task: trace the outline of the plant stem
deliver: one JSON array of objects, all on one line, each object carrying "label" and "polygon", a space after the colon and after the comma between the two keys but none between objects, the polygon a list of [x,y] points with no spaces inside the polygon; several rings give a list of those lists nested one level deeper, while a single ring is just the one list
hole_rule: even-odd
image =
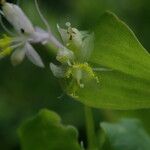
[{"label": "plant stem", "polygon": [[84,106],[85,108],[84,107],[85,115],[85,119],[86,125],[87,135],[88,149],[89,150],[97,150],[97,145],[95,131],[94,121],[93,117],[92,110],[90,107],[86,106]]}]

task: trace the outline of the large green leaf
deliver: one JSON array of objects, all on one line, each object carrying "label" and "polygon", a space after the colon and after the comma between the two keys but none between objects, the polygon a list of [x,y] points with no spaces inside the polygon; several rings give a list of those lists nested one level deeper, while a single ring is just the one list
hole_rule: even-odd
[{"label": "large green leaf", "polygon": [[107,12],[101,17],[100,21],[95,29],[95,49],[92,54],[91,60],[90,60],[94,67],[99,67],[103,66],[112,69],[112,71],[104,72],[97,72],[98,76],[100,80],[100,84],[94,83],[87,83],[85,88],[78,90],[79,101],[91,106],[99,108],[124,109],[128,109],[149,108],[150,106],[150,55],[143,47],[139,42],[132,31],[129,28],[129,27],[120,20],[113,14],[109,12]]},{"label": "large green leaf", "polygon": [[77,132],[75,128],[71,126],[66,126],[62,125],[60,121],[61,121],[59,116],[55,113],[51,111],[45,110],[41,110],[38,115],[24,123],[20,129],[19,132],[21,143],[22,149],[25,150],[81,150],[80,146],[77,141]]},{"label": "large green leaf", "polygon": [[143,128],[140,121],[135,119],[123,119],[119,122],[117,123],[101,123],[101,126],[104,130],[108,136],[110,143],[115,150],[149,150],[150,146],[150,137]]}]

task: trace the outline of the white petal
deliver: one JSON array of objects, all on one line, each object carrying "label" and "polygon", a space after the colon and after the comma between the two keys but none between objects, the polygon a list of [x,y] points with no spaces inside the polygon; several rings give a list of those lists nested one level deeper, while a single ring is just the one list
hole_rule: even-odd
[{"label": "white petal", "polygon": [[37,26],[35,27],[35,31],[43,34],[43,33],[47,33],[45,30]]},{"label": "white petal", "polygon": [[12,4],[7,2],[3,4],[2,9],[5,17],[8,21],[16,30],[16,32],[17,30],[20,34],[22,30],[26,33],[30,34],[34,32],[34,30],[33,26],[31,22],[21,9],[21,8],[14,4]]},{"label": "white petal", "polygon": [[58,78],[63,78],[65,74],[65,73],[62,67],[60,67],[52,63],[50,63],[50,68],[54,76]]},{"label": "white petal", "polygon": [[62,39],[65,45],[66,44],[67,44],[69,40],[69,33],[68,35],[67,30],[62,28],[57,24],[57,27]]},{"label": "white petal", "polygon": [[56,57],[57,60],[62,63],[68,63],[68,62],[73,60],[74,58],[74,53],[68,49],[64,47],[63,49],[59,49],[59,50]]},{"label": "white petal", "polygon": [[19,65],[23,60],[25,56],[25,52],[24,48],[20,49],[16,49],[11,56],[11,61],[14,66]]},{"label": "white petal", "polygon": [[84,38],[82,45],[81,54],[81,58],[84,60],[88,60],[91,55],[92,52],[94,48],[94,33],[90,34],[86,34],[88,35]]},{"label": "white petal", "polygon": [[68,27],[68,29],[64,29],[60,27],[59,26],[58,24],[57,27],[60,34],[65,45],[70,46],[68,45],[72,45],[71,47],[73,46],[76,50],[76,48],[79,49],[80,49],[82,45],[82,35],[78,29],[74,28]]},{"label": "white petal", "polygon": [[64,47],[55,37],[51,32],[48,32],[38,27],[35,27],[35,32],[30,36],[31,40],[31,42],[38,43],[40,42],[41,43],[44,45],[45,44],[48,42],[51,42],[49,43],[53,45],[57,48],[63,48]]},{"label": "white petal", "polygon": [[26,55],[29,60],[34,64],[42,68],[44,68],[44,65],[42,60],[40,56],[39,55],[29,43],[26,43],[25,48]]},{"label": "white petal", "polygon": [[41,42],[39,43],[47,42],[49,39],[49,33],[46,31],[38,27],[35,27],[35,32],[33,34],[32,33],[30,37],[32,42],[38,43]]},{"label": "white petal", "polygon": [[80,32],[82,36],[82,38],[84,38],[89,35],[89,31],[80,31]]},{"label": "white petal", "polygon": [[81,48],[82,44],[82,37],[83,39],[82,35],[78,29],[74,28],[72,28],[72,30],[74,34],[73,33],[73,37],[72,41],[75,46],[79,49]]}]

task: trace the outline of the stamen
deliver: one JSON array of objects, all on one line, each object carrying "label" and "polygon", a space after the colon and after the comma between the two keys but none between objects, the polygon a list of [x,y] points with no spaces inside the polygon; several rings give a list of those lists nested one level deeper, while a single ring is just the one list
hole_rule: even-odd
[{"label": "stamen", "polygon": [[51,33],[51,30],[49,25],[47,21],[41,12],[38,4],[37,0],[35,0],[35,5],[41,19],[45,25],[49,33]]},{"label": "stamen", "polygon": [[0,24],[5,31],[7,33],[12,36],[14,36],[14,34],[5,26],[3,22],[1,14],[2,16],[3,14],[0,10],[0,15],[1,13],[0,18]]},{"label": "stamen", "polygon": [[67,28],[67,32],[69,36],[69,37],[70,42],[73,38],[73,35],[76,34],[73,30],[72,26],[71,28],[71,23],[70,22],[66,22],[66,24],[64,25],[66,25],[68,29]]},{"label": "stamen", "polygon": [[66,22],[66,25],[68,28],[71,27],[71,23],[70,22]]},{"label": "stamen", "polygon": [[41,19],[45,25],[48,31],[49,35],[49,40],[54,44],[56,44],[54,45],[58,47],[56,48],[63,48],[64,47],[53,35],[51,31],[51,29],[48,22],[47,21],[41,12],[38,4],[37,0],[35,0],[35,5]]},{"label": "stamen", "polygon": [[21,44],[22,46],[24,42],[22,42],[20,43],[15,44],[9,47],[12,49],[15,49],[21,46]]},{"label": "stamen", "polygon": [[4,35],[4,38],[0,39],[0,59],[8,55],[10,55],[13,50],[21,46],[21,44],[22,46],[24,42],[17,43],[13,43],[13,39],[11,39],[11,37],[6,36],[8,35]]}]

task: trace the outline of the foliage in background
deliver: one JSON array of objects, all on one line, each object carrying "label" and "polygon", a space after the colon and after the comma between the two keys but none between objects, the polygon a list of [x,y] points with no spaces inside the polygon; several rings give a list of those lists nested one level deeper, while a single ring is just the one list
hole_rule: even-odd
[{"label": "foliage in background", "polygon": [[[20,122],[28,116],[35,114],[40,108],[46,107],[50,109],[54,110],[60,114],[62,118],[64,123],[76,125],[79,129],[80,133],[80,139],[86,141],[84,138],[85,137],[84,120],[84,116],[82,111],[82,107],[79,103],[72,101],[67,97],[62,98],[62,100],[56,98],[62,94],[61,88],[58,82],[52,75],[48,70],[43,70],[39,69],[27,62],[25,62],[20,66],[14,69],[10,64],[9,60],[5,58],[5,61],[0,61],[1,74],[0,75],[0,140],[0,149],[7,149],[5,150],[14,149],[19,149],[18,139],[16,137],[16,130]],[[118,14],[123,20],[129,24],[138,36],[144,45],[148,50],[150,49],[149,40],[150,31],[149,28],[150,24],[149,19],[150,10],[148,6],[150,2],[147,0],[136,0],[132,1],[128,0],[119,1],[117,0],[113,1],[109,0],[91,0],[76,0],[78,1],[70,0],[57,0],[47,1],[40,1],[42,10],[47,17],[49,21],[50,25],[52,25],[52,29],[56,30],[56,23],[63,24],[67,21],[69,21],[76,26],[80,27],[82,29],[88,29],[95,26],[104,9],[112,10]],[[109,113],[105,110],[95,110],[95,116],[96,124],[99,124],[99,118],[106,121],[109,120],[113,120],[119,117],[126,116],[130,117],[134,116],[140,117],[144,123],[144,125],[149,132],[150,132],[149,124],[150,126],[149,117],[149,110],[127,111],[112,111]],[[33,5],[32,1],[27,2],[25,1],[21,1],[21,5],[34,22],[42,25],[38,17]],[[37,46],[42,56],[47,64],[52,60],[54,60],[53,56],[48,57],[49,52],[46,52],[45,48]],[[104,77],[103,73],[101,76]],[[58,32],[56,32],[57,36]]]},{"label": "foliage in background", "polygon": [[81,150],[81,148],[77,141],[78,135],[77,131],[74,127],[70,126],[65,126],[61,124],[61,120],[59,116],[55,113],[51,111],[45,110],[41,110],[37,116],[31,120],[27,121],[19,130],[21,142],[23,150],[34,150],[32,149],[41,150],[51,150],[60,149],[65,150],[69,149],[74,150]]},{"label": "foliage in background", "polygon": [[142,150],[149,150],[150,144],[150,137],[144,129],[143,130],[142,124],[139,120],[135,119],[123,119],[116,123],[107,123],[105,122],[101,123],[101,127],[103,128],[107,135],[112,146],[115,150],[137,150],[135,149]]}]

